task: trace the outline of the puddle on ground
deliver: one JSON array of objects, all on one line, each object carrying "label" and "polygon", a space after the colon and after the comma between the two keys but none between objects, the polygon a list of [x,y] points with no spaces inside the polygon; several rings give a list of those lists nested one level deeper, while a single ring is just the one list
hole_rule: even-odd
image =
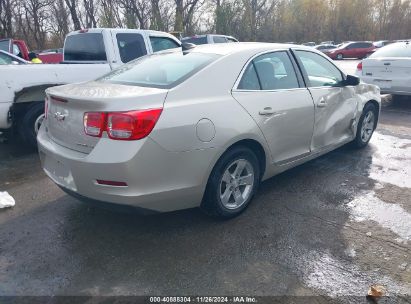
[{"label": "puddle on ground", "polygon": [[406,211],[403,207],[397,204],[387,203],[378,198],[373,190],[369,192],[364,192],[355,198],[346,205],[349,211],[352,220],[362,222],[360,221],[370,220],[375,222],[384,228],[388,229],[395,233],[402,239],[407,241],[411,239],[411,214]]},{"label": "puddle on ground", "polygon": [[381,275],[378,271],[365,272],[356,265],[351,262],[335,258],[331,253],[327,252],[317,253],[319,252],[311,252],[307,254],[304,267],[302,268],[304,271],[303,276],[306,285],[317,290],[321,290],[330,297],[347,296],[365,296],[370,285],[377,283],[387,287],[388,291],[387,295],[398,294],[408,294],[410,285],[404,285],[400,284],[388,276]]},{"label": "puddle on ground", "polygon": [[400,187],[404,187],[411,188],[411,140],[399,138],[394,136],[382,134],[378,132],[374,132],[371,143],[376,149],[372,156],[372,162],[369,173],[369,177],[380,182],[390,183]]}]

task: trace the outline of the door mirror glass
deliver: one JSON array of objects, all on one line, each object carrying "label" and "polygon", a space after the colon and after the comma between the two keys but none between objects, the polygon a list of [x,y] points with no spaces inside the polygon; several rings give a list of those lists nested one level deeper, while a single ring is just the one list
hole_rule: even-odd
[{"label": "door mirror glass", "polygon": [[352,75],[347,75],[346,79],[343,81],[343,85],[346,86],[355,86],[359,84],[360,82],[360,78]]}]

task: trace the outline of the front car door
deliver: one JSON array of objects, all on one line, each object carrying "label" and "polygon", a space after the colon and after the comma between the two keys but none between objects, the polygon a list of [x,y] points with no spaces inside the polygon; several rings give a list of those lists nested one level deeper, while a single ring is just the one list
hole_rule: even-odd
[{"label": "front car door", "polygon": [[301,75],[289,51],[283,50],[281,51],[269,52],[256,56],[249,61],[232,92],[233,96],[248,112],[261,129],[270,148],[273,162],[279,165],[295,160],[309,154],[314,122],[314,105],[308,89],[304,87]]},{"label": "front car door", "polygon": [[355,88],[351,86],[342,86],[345,76],[330,60],[319,54],[305,50],[293,50],[303,74],[307,85],[314,101],[315,109],[315,123],[311,146],[313,152],[329,147],[341,144],[353,138],[353,125],[355,124],[356,112],[359,101],[355,93]]}]

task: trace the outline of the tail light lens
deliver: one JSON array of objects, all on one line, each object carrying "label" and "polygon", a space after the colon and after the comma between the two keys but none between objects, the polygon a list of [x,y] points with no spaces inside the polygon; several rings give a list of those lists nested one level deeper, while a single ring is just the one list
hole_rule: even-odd
[{"label": "tail light lens", "polygon": [[362,71],[362,62],[359,62],[357,66],[357,70]]},{"label": "tail light lens", "polygon": [[86,112],[83,119],[85,133],[90,136],[99,137],[101,137],[102,133],[105,129],[106,123],[106,113],[98,112]]},{"label": "tail light lens", "polygon": [[117,140],[136,140],[141,139],[149,135],[157,122],[163,109],[149,109],[147,110],[143,110],[124,112],[112,112],[108,113],[92,112],[85,113],[84,118],[84,127],[86,135],[101,137],[103,131],[107,131],[109,138]]}]

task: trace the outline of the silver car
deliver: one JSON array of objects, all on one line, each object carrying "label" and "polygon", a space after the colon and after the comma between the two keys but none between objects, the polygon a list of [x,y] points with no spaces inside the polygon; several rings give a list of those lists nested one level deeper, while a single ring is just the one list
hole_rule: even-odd
[{"label": "silver car", "polygon": [[45,173],[65,191],[78,198],[103,205],[107,203],[130,206],[149,212],[163,212],[199,206],[210,215],[228,218],[238,215],[249,205],[261,181],[330,151],[350,142],[359,147],[367,145],[377,124],[380,110],[380,92],[377,86],[361,83],[357,77],[345,75],[323,54],[309,47],[293,45],[256,43],[202,45],[186,51],[172,51],[140,58],[92,82],[47,88],[46,117],[38,135],[39,153]]}]

